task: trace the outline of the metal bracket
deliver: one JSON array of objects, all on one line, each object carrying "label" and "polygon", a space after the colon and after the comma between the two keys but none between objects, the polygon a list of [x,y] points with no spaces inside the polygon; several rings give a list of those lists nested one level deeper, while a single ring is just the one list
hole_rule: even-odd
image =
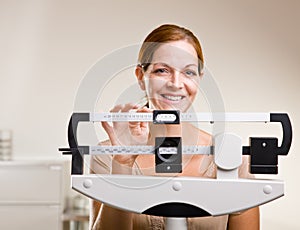
[{"label": "metal bracket", "polygon": [[155,142],[155,164],[156,172],[159,173],[181,173],[182,171],[182,152],[181,137],[156,137]]}]

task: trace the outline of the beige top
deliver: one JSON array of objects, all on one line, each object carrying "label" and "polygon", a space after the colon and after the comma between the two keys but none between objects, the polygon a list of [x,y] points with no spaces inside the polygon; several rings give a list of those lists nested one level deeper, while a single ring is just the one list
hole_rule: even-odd
[{"label": "beige top", "polygon": [[[218,230],[227,229],[228,215],[224,215],[222,216],[214,217],[210,217],[188,218],[188,229],[191,230],[201,229],[202,230]],[[133,221],[133,230],[148,230],[164,230],[164,217],[159,217],[141,214],[134,214]],[[110,174],[111,172],[112,156],[108,155],[104,155],[100,156],[93,156],[91,160],[91,172],[99,174]],[[203,156],[199,170],[200,174],[204,177],[211,178],[216,178],[216,167],[213,161],[213,156],[209,156]],[[248,178],[253,177],[248,171],[248,158],[245,156],[243,156],[243,162],[239,169],[239,177],[244,178]],[[92,229],[96,230],[98,225],[97,221],[98,221],[97,217],[98,213],[92,213],[92,217],[93,227]],[[141,175],[142,172],[137,164],[135,164],[133,170],[133,175]]]}]

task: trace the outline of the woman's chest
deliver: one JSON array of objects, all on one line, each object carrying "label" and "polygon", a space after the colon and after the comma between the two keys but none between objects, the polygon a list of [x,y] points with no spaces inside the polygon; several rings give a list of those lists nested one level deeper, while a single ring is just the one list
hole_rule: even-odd
[{"label": "woman's chest", "polygon": [[155,159],[155,155],[139,155],[136,160],[136,164],[138,169],[142,175],[146,175],[165,176],[204,176],[200,174],[201,169],[200,171],[201,164],[203,157],[202,155],[183,155],[182,160],[182,173],[175,173],[177,174],[171,173],[156,173]]}]

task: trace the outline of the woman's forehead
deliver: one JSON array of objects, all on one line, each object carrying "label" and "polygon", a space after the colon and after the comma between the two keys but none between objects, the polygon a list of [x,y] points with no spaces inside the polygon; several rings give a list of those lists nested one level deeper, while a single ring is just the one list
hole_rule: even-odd
[{"label": "woman's forehead", "polygon": [[189,43],[185,41],[181,40],[183,41],[178,41],[167,43],[160,45],[156,51],[154,52],[151,63],[164,63],[170,65],[170,66],[183,67],[194,64],[194,65],[198,65],[198,59],[196,51],[193,46]]}]

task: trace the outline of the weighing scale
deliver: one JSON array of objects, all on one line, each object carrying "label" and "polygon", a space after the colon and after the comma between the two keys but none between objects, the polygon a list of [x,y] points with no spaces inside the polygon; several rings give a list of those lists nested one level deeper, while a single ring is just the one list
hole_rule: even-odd
[{"label": "weighing scale", "polygon": [[[242,179],[238,177],[238,168],[242,163],[242,155],[249,155],[250,162],[249,169],[250,174],[278,174],[278,155],[287,155],[290,149],[292,140],[292,127],[288,114],[284,113],[182,113],[176,110],[155,110],[150,113],[90,113],[80,112],[73,113],[70,119],[68,129],[68,136],[69,148],[60,148],[63,153],[72,155],[71,178],[72,188],[84,195],[108,205],[127,211],[136,213],[167,217],[165,223],[165,229],[169,230],[180,229],[187,229],[186,217],[193,217],[216,216],[240,212],[244,210],[270,202],[284,195],[284,182],[280,180],[268,179]],[[102,122],[100,121],[115,122],[126,122],[135,121],[152,122],[157,125],[179,125],[184,122],[259,122],[263,124],[276,122],[280,123],[282,128],[282,140],[280,146],[277,137],[249,137],[249,146],[242,146],[241,138],[237,134],[223,132],[213,136],[213,146],[183,146],[181,137],[156,137],[154,146],[83,146],[78,144],[77,137],[77,127],[80,122]],[[113,155],[118,154],[155,154],[155,170],[160,176],[84,174],[83,161],[86,154],[90,155],[105,154]],[[213,155],[217,169],[216,178],[181,177],[182,167],[182,154],[198,154]],[[179,173],[171,178],[167,173]],[[166,178],[160,175],[165,172]]]}]

